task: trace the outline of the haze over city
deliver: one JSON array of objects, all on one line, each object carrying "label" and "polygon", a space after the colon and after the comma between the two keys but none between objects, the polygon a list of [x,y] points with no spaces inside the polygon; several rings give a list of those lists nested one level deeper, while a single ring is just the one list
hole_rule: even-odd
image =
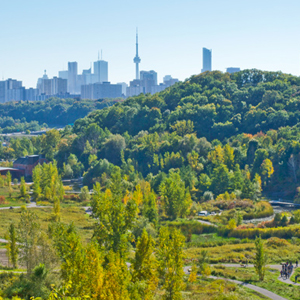
[{"label": "haze over city", "polygon": [[133,58],[135,54],[135,29],[139,27],[139,54],[141,58],[140,70],[155,70],[158,74],[158,82],[162,81],[163,76],[169,74],[180,80],[201,72],[202,64],[202,46],[213,50],[212,69],[224,71],[227,67],[254,68],[273,71],[279,70],[296,75],[300,74],[300,43],[297,37],[299,26],[298,12],[300,7],[299,1],[286,1],[284,7],[281,1],[191,1],[153,1],[145,3],[138,1],[97,1],[91,0],[83,2],[79,1],[27,1],[25,7],[22,1],[12,1],[2,3],[0,12],[1,36],[0,61],[0,79],[14,78],[22,81],[25,87],[35,87],[38,79],[46,68],[49,77],[57,76],[59,70],[67,70],[67,61],[77,61],[79,72],[90,67],[90,64],[98,58],[98,51],[103,50],[103,59],[109,62],[108,80],[114,83],[131,81],[135,76]]}]

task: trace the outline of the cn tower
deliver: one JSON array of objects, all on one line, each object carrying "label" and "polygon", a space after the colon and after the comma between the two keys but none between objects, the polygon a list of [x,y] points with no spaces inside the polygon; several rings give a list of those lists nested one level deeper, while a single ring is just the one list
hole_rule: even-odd
[{"label": "cn tower", "polygon": [[139,64],[141,61],[140,57],[138,55],[138,31],[137,29],[136,36],[136,56],[134,58],[134,60],[133,60],[136,65],[136,79],[139,80]]}]

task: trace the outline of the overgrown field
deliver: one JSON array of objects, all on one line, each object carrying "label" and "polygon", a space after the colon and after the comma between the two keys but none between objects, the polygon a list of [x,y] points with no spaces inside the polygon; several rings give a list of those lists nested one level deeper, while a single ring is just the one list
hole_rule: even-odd
[{"label": "overgrown field", "polygon": [[[95,222],[93,218],[86,214],[83,208],[73,207],[67,207],[65,208],[61,208],[61,222],[68,224],[73,223],[77,229],[79,234],[85,242],[91,239],[93,231],[93,226]],[[9,209],[7,210],[0,210],[0,237],[4,237],[7,232],[9,224],[14,221],[17,225],[20,218],[21,209]],[[46,207],[44,208],[31,208],[30,210],[34,211],[38,218],[39,223],[40,222],[42,230],[47,230],[48,226],[52,220],[52,207]]]}]

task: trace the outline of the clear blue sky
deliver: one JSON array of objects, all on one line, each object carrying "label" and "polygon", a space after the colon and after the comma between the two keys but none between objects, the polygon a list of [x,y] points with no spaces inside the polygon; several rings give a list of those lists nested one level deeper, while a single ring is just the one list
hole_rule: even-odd
[{"label": "clear blue sky", "polygon": [[166,73],[182,80],[200,72],[202,67],[202,47],[213,49],[213,69],[225,71],[226,67],[255,68],[274,71],[280,70],[287,73],[300,75],[300,41],[299,37],[300,27],[300,0],[294,0],[171,0],[153,0],[149,1],[123,0],[49,0],[12,0],[6,1],[2,0],[0,7],[0,77],[21,79],[26,87],[35,86],[37,80],[46,68],[48,76],[57,76],[59,70],[67,69],[67,61],[78,61],[80,71],[89,67],[91,62],[97,59],[99,49],[103,49],[103,58],[109,62],[109,80],[114,83],[123,81],[128,82],[134,77],[135,71],[133,60],[135,53],[135,28],[139,27],[139,51],[141,59],[140,70],[157,70],[159,82]]}]

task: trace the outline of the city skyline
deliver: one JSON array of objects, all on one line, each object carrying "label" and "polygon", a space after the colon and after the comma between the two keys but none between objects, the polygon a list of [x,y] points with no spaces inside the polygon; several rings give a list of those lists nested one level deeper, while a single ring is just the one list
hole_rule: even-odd
[{"label": "city skyline", "polygon": [[137,1],[122,2],[114,0],[107,2],[92,0],[83,2],[66,0],[62,2],[54,0],[50,3],[38,1],[13,1],[3,3],[0,13],[0,23],[3,29],[0,37],[3,46],[0,50],[0,78],[16,78],[23,81],[25,87],[35,87],[36,78],[40,77],[46,68],[49,77],[57,76],[57,70],[67,69],[67,61],[77,61],[79,73],[90,66],[91,61],[96,60],[98,51],[103,49],[103,59],[110,63],[109,82],[131,81],[135,76],[135,69],[132,63],[135,44],[134,28],[139,27],[139,50],[142,58],[140,70],[156,70],[161,83],[163,75],[170,74],[182,80],[201,72],[202,64],[202,47],[213,49],[213,69],[225,71],[227,67],[237,66],[242,69],[253,68],[290,73],[296,75],[300,75],[300,42],[296,38],[300,24],[297,14],[300,8],[300,3],[296,1],[261,1],[255,0],[251,2],[211,0],[213,1],[191,0],[184,2],[176,0],[172,2],[154,0],[150,3],[141,3]]}]

